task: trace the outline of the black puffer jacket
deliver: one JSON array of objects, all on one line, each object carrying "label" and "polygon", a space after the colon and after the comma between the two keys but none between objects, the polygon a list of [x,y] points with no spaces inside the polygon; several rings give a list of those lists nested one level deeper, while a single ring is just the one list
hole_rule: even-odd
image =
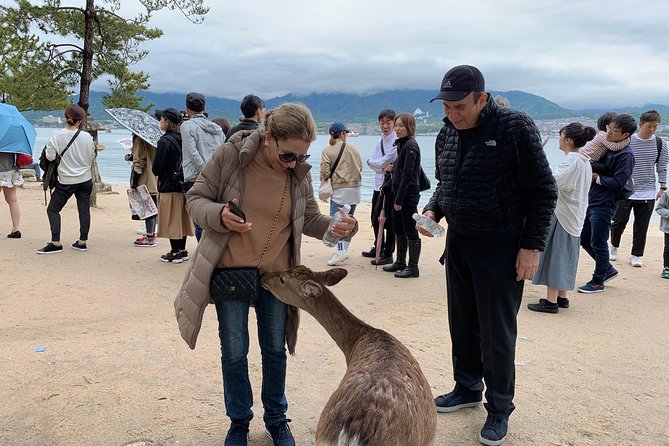
[{"label": "black puffer jacket", "polygon": [[174,132],[170,132],[161,136],[157,145],[156,155],[154,159],[152,169],[153,173],[158,179],[158,192],[183,192],[181,183],[184,181],[182,165],[182,143],[181,134]]},{"label": "black puffer jacket", "polygon": [[[545,155],[538,130],[530,118],[523,113],[509,108],[500,108],[489,98],[480,116],[479,125],[474,129],[459,132],[447,119],[436,140],[435,151],[437,187],[424,211],[430,210],[435,213],[437,220],[446,217],[449,228],[464,236],[478,236],[507,231],[517,226],[521,229],[521,248],[543,250],[557,198],[557,188]],[[462,138],[466,141],[463,148],[461,142]]]}]

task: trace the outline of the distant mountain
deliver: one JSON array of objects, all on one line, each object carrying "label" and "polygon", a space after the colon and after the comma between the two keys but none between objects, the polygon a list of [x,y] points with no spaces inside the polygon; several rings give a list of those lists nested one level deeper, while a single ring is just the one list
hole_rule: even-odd
[{"label": "distant mountain", "polygon": [[[391,108],[398,112],[403,111],[413,112],[420,109],[428,115],[422,115],[423,122],[437,124],[443,117],[443,107],[441,101],[429,102],[436,92],[429,90],[396,90],[366,95],[340,93],[322,94],[312,94],[304,96],[288,95],[267,100],[267,107],[271,108],[285,102],[302,102],[310,108],[316,121],[320,123],[336,121],[366,123],[375,123],[379,112],[385,108]],[[601,114],[601,110],[583,110],[575,111],[564,108],[542,97],[520,91],[491,91],[492,96],[501,95],[509,100],[512,107],[525,112],[535,119],[549,119]],[[207,96],[207,108],[210,117],[226,117],[234,125],[241,114],[238,100]],[[185,93],[157,93],[147,91],[139,93],[144,97],[144,104],[154,103],[154,108],[172,107],[183,110],[185,106]],[[90,100],[90,110],[95,119],[101,122],[111,122],[110,117],[104,110],[101,100],[104,92],[91,91]],[[36,121],[49,114],[61,116],[62,110],[46,112],[25,112],[27,118]],[[669,106],[655,106],[662,112],[669,112]]]}]

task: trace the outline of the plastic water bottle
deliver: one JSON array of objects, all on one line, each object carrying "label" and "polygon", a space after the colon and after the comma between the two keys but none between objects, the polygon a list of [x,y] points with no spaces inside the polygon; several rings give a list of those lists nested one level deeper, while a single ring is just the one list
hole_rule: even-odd
[{"label": "plastic water bottle", "polygon": [[343,207],[337,210],[333,216],[325,233],[322,240],[325,245],[329,247],[333,247],[339,242],[340,238],[333,234],[332,231],[333,226],[339,222],[344,217],[348,216],[351,208],[350,205],[344,205]]},{"label": "plastic water bottle", "polygon": [[443,227],[433,220],[424,215],[421,215],[417,213],[413,213],[413,219],[418,223],[416,225],[429,232],[435,237],[440,237],[444,235],[445,231]]}]

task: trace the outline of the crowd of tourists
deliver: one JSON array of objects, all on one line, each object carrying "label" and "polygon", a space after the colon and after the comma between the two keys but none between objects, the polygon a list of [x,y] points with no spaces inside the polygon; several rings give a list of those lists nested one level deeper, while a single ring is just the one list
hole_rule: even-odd
[{"label": "crowd of tourists", "polygon": [[[369,225],[373,226],[375,245],[361,254],[397,278],[418,278],[422,236],[433,235],[414,221],[421,193],[426,190],[414,115],[385,109],[377,115],[381,135],[371,157],[364,162],[356,146],[348,141],[349,131],[341,121],[329,125],[330,143],[321,151],[320,181],[331,183],[329,215],[321,214],[311,180],[308,150],[316,137],[316,123],[304,105],[287,103],[267,112],[261,98],[250,94],[241,101],[242,118],[233,128],[225,118],[208,119],[205,96],[194,91],[185,97],[185,119],[178,107],[155,111],[162,134],[155,147],[136,135],[127,158],[131,162],[130,189],[146,188],[158,211],[144,220],[143,235],[134,241],[135,247],[156,247],[159,238],[169,239],[170,250],[159,258],[174,265],[188,261],[185,278],[174,304],[181,336],[194,349],[205,311],[212,299],[218,318],[225,406],[230,425],[224,445],[246,445],[253,404],[247,357],[249,349],[248,318],[252,306],[258,321],[258,340],[262,357],[262,399],[265,429],[275,445],[296,445],[288,424],[285,388],[287,350],[294,352],[299,321],[296,307],[287,306],[258,284],[260,275],[299,265],[302,235],[322,239],[329,230],[339,241],[327,265],[340,265],[350,258],[349,245],[359,226],[354,214],[361,197],[363,163],[375,172]],[[596,261],[591,280],[576,289],[582,293],[603,293],[606,283],[621,275],[611,262],[618,258],[622,233],[634,211],[633,238],[629,261],[634,267],[642,267],[650,216],[657,211],[665,237],[663,278],[669,278],[669,198],[666,185],[668,157],[667,144],[655,135],[661,120],[654,109],[641,114],[639,126],[631,115],[607,113],[600,117],[597,130],[574,121],[559,130],[559,149],[566,154],[555,170],[550,169],[538,129],[529,117],[486,93],[484,76],[475,66],[461,65],[448,70],[434,99],[443,102],[445,120],[435,142],[436,186],[421,214],[436,222],[446,219],[448,230],[441,262],[445,268],[455,388],[435,398],[436,411],[447,413],[482,404],[485,390],[487,417],[478,439],[484,445],[499,445],[506,441],[515,388],[515,352],[518,313],[526,279],[547,287],[546,298],[528,305],[530,310],[554,314],[569,306],[568,291],[575,289],[580,246]],[[60,212],[73,194],[78,204],[80,235],[71,248],[86,252],[90,225],[90,200],[95,149],[92,137],[80,128],[86,117],[84,110],[72,104],[64,112],[66,127],[50,136],[45,157],[60,160],[57,183],[47,209],[52,238],[37,254],[62,253]],[[12,224],[11,238],[20,238],[20,214],[15,189],[21,182],[14,155],[0,153],[0,186],[9,205]],[[351,210],[331,229],[331,217],[345,206]],[[195,236],[199,245],[193,253],[186,251],[187,237]]]}]

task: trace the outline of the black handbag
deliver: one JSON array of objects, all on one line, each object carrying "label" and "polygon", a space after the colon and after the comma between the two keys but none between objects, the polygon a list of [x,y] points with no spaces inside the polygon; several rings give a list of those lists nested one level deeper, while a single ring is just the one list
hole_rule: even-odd
[{"label": "black handbag", "polygon": [[287,173],[285,186],[279,209],[275,217],[265,246],[257,267],[218,268],[214,270],[210,282],[210,296],[214,301],[227,300],[243,300],[254,301],[258,296],[261,289],[260,276],[260,266],[265,256],[279,217],[284,204],[290,179],[290,173]]}]

